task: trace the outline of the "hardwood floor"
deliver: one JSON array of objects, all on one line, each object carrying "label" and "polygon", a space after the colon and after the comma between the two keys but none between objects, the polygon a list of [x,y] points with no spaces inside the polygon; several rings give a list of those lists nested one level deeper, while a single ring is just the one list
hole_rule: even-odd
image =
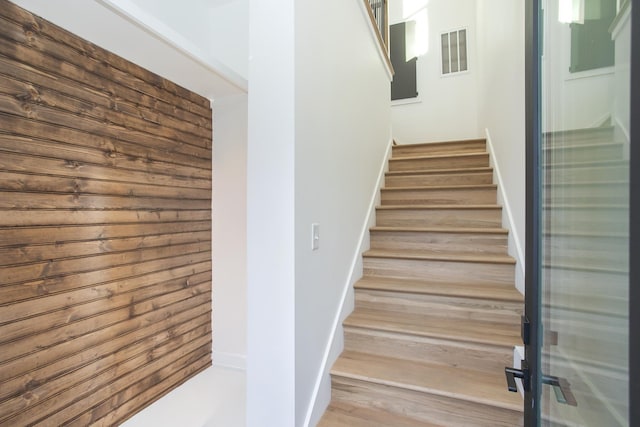
[{"label": "hardwood floor", "polygon": [[522,397],[507,391],[503,369],[512,363],[513,346],[521,344],[519,323],[523,307],[523,297],[514,287],[514,259],[507,254],[507,231],[501,226],[501,209],[496,203],[497,192],[484,140],[470,140],[394,147],[374,227],[370,231],[371,249],[363,254],[363,277],[355,285],[355,310],[344,322],[345,348],[332,368],[332,402],[318,425],[322,427],[359,426],[375,427],[456,426],[522,426]]}]

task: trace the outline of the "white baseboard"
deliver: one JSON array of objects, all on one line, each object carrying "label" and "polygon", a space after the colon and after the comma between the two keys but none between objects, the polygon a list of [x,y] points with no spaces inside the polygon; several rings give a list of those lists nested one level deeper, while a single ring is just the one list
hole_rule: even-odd
[{"label": "white baseboard", "polygon": [[490,155],[491,164],[494,169],[494,175],[499,189],[498,194],[499,201],[503,207],[503,224],[507,223],[507,228],[509,229],[508,242],[509,254],[516,259],[516,264],[515,285],[519,292],[524,295],[525,291],[525,286],[524,282],[525,274],[525,264],[524,251],[521,244],[521,240],[515,225],[511,206],[508,195],[505,190],[504,182],[501,174],[499,164],[496,157],[489,129],[485,129],[485,134]]},{"label": "white baseboard", "polygon": [[212,361],[213,366],[226,368],[230,368],[240,370],[246,370],[246,355],[244,354],[221,352],[217,351],[213,351],[212,356]]},{"label": "white baseboard", "polygon": [[305,418],[304,426],[307,427],[316,425],[329,403],[331,394],[330,370],[337,357],[342,351],[343,345],[342,322],[353,311],[353,285],[362,275],[362,253],[369,248],[369,230],[375,223],[375,209],[379,202],[381,189],[384,183],[384,179],[393,145],[393,139],[389,139],[387,150],[380,167],[377,182],[370,200],[369,209],[361,230],[359,244],[353,256],[349,277],[344,287],[339,305],[332,326],[332,331],[328,340],[322,362],[320,371],[315,384],[311,400],[311,404]]}]

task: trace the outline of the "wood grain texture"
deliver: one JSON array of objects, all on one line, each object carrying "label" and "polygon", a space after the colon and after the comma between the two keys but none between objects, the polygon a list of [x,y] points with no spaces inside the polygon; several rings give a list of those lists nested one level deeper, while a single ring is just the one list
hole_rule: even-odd
[{"label": "wood grain texture", "polygon": [[363,253],[363,277],[354,284],[355,310],[343,321],[344,349],[332,368],[332,400],[319,425],[323,427],[356,426],[522,426],[522,398],[505,390],[504,367],[512,364],[513,346],[520,343],[520,317],[523,311],[523,297],[514,287],[514,259],[507,254],[508,230],[501,228],[501,208],[496,203],[497,187],[491,184],[492,174],[484,139],[408,146],[394,146],[385,188],[381,189],[381,204],[376,211],[376,225],[370,229],[370,249]]},{"label": "wood grain texture", "polygon": [[211,257],[212,121],[210,101],[90,43],[6,1],[0,0],[0,426],[45,425],[116,425],[211,365],[212,262]]}]

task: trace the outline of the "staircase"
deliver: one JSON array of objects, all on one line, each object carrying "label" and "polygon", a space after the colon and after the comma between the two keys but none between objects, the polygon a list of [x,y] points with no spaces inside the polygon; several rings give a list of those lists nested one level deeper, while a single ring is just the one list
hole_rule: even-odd
[{"label": "staircase", "polygon": [[542,366],[552,366],[553,374],[567,380],[578,406],[557,404],[551,390],[543,389],[543,398],[549,401],[543,422],[574,426],[590,425],[607,426],[628,426],[628,390],[626,386],[629,376],[628,344],[629,240],[629,163],[624,154],[624,145],[612,126],[547,133],[543,137],[543,152],[546,157],[544,180],[546,198],[543,211],[544,245],[542,250],[544,274],[542,316],[545,335],[555,338],[543,340]]},{"label": "staircase", "polygon": [[484,139],[441,143],[395,146],[377,212],[377,224],[370,231],[371,249],[364,254],[364,275],[355,285],[355,310],[344,322],[345,348],[332,368],[332,401],[318,425],[322,427],[435,426],[522,426],[522,396],[507,391],[503,368],[512,364],[513,346],[520,344],[520,317],[523,307],[523,297],[514,287],[514,259],[507,255],[507,230],[501,228],[501,214]]}]

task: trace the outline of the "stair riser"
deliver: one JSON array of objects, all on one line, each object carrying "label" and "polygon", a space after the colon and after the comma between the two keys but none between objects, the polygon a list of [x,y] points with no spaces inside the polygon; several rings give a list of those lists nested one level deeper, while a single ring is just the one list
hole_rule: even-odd
[{"label": "stair riser", "polygon": [[[580,313],[557,310],[553,314],[562,318],[546,322],[550,330],[558,331],[558,345],[551,348],[553,352],[561,351],[568,360],[576,359],[584,361],[591,365],[601,365],[618,366],[622,369],[628,366],[628,354],[621,349],[628,343],[628,318],[613,318],[605,316],[598,316],[590,313],[585,315]],[[583,322],[581,317],[587,317]]]},{"label": "stair riser", "polygon": [[466,401],[383,385],[348,378],[332,376],[332,399],[357,405],[367,405],[427,422],[445,425],[449,427],[466,426],[490,427],[523,425],[522,413]]},{"label": "stair riser", "polygon": [[584,184],[547,186],[545,189],[545,203],[552,203],[556,202],[560,203],[585,204],[627,204],[629,196],[629,185],[624,183],[618,184]]},{"label": "stair riser", "polygon": [[570,146],[600,143],[611,143],[614,139],[614,133],[612,128],[592,128],[585,130],[573,131],[561,133],[547,134],[543,135],[543,142],[544,146]]},{"label": "stair riser", "polygon": [[601,206],[614,205],[620,205],[628,203],[628,195],[604,194],[600,195],[595,193],[587,196],[575,196],[571,195],[561,196],[554,196],[548,195],[543,198],[544,203],[549,204],[570,204],[580,206],[590,206],[597,205]]},{"label": "stair riser", "polygon": [[437,296],[367,290],[356,290],[355,299],[357,308],[369,308],[394,312],[418,314],[427,314],[431,316],[441,316],[447,318],[452,318],[512,324],[517,324],[520,320],[522,313],[522,303],[476,299],[470,298]]},{"label": "stair riser", "polygon": [[451,366],[472,366],[476,369],[501,373],[505,366],[510,366],[513,359],[512,348],[461,342],[402,334],[366,330],[358,328],[345,327],[345,350],[350,350],[367,353],[374,353],[379,355],[423,362],[431,362]]},{"label": "stair riser", "polygon": [[423,144],[395,145],[392,149],[394,158],[399,157],[438,155],[485,152],[486,150],[486,144],[485,140],[473,140],[471,141],[450,142],[446,144]]},{"label": "stair riser", "polygon": [[548,244],[548,251],[543,252],[552,254],[554,261],[562,265],[581,265],[596,268],[611,268],[623,270],[628,268],[629,263],[628,250],[628,239],[621,237],[598,236],[596,237],[563,235],[561,236],[545,236],[549,239]]},{"label": "stair riser", "polygon": [[389,171],[408,171],[427,170],[446,169],[472,167],[489,167],[489,155],[485,153],[483,154],[474,154],[452,157],[430,157],[418,158],[396,159],[391,159],[389,163]]},{"label": "stair riser", "polygon": [[628,167],[624,166],[612,167],[567,167],[566,165],[560,166],[558,165],[547,168],[547,179],[557,183],[568,183],[608,181],[627,181],[629,178],[629,172]]},{"label": "stair riser", "polygon": [[626,233],[628,230],[628,210],[623,208],[599,209],[594,209],[590,207],[585,208],[559,209],[546,209],[544,213],[545,217],[544,222],[544,226],[546,231],[552,234],[557,233],[588,233],[592,232],[605,233]]},{"label": "stair riser", "polygon": [[[623,273],[618,273],[598,271],[590,271],[582,269],[570,268],[563,268],[545,265],[542,270],[543,276],[548,283],[552,283],[554,292],[569,295],[573,294],[598,295],[605,297],[617,299],[627,299],[629,283],[627,274]],[[601,295],[603,292],[602,285],[606,283],[606,295]]]},{"label": "stair riser", "polygon": [[477,189],[421,189],[417,190],[409,189],[383,189],[381,192],[381,205],[462,205],[485,204],[496,204],[497,192],[495,188],[479,188]]},{"label": "stair riser", "polygon": [[470,173],[448,174],[427,174],[397,175],[388,175],[385,179],[385,186],[389,188],[400,187],[417,187],[435,185],[477,185],[490,184],[494,181],[492,173],[488,172],[486,173]]},{"label": "stair riser", "polygon": [[427,260],[399,259],[371,257],[366,256],[364,260],[364,275],[371,276],[429,280],[450,283],[471,282],[478,285],[496,283],[513,283],[514,271],[514,266],[510,264],[496,264],[488,263]]},{"label": "stair riser", "polygon": [[376,216],[377,225],[382,226],[430,227],[472,227],[470,228],[483,227],[492,228],[501,227],[501,208],[493,209],[436,209],[432,210],[416,209],[387,210],[383,209],[377,209]]},{"label": "stair riser", "polygon": [[371,230],[370,235],[370,249],[401,250],[424,250],[449,253],[456,252],[494,254],[507,254],[507,234],[470,233],[423,232],[409,231],[383,231]]},{"label": "stair riser", "polygon": [[544,151],[548,162],[560,162],[567,163],[591,161],[598,160],[598,161],[609,160],[618,160],[622,158],[623,154],[623,149],[621,144],[607,144],[595,145],[562,147],[554,148],[545,148]]}]

